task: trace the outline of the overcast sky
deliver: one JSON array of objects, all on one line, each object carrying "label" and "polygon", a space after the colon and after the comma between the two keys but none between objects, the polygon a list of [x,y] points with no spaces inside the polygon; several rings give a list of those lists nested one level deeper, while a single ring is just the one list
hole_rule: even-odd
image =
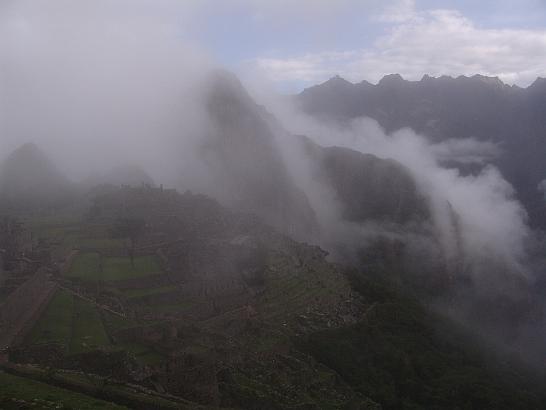
[{"label": "overcast sky", "polygon": [[[162,19],[183,42],[194,45],[221,64],[238,73],[248,73],[271,80],[277,89],[284,92],[295,92],[338,74],[353,82],[365,80],[376,83],[384,74],[399,73],[406,79],[419,80],[425,73],[434,76],[479,74],[497,76],[507,83],[527,86],[538,76],[546,76],[546,0],[290,0],[80,0],[76,1],[56,0],[0,0],[0,21],[11,24],[10,36],[25,35],[30,28],[39,36],[53,27],[39,24],[55,14],[80,12],[76,22],[86,18],[100,20],[100,9],[124,15],[117,30],[123,31],[125,22],[132,18],[138,22],[147,19]],[[40,19],[33,19],[34,9],[40,9]],[[77,35],[71,41],[77,41]]]}]

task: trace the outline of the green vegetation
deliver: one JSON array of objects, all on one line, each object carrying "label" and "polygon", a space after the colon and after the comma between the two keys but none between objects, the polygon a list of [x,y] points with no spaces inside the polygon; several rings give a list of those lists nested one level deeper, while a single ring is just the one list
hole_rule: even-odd
[{"label": "green vegetation", "polygon": [[[125,409],[125,407],[88,396],[81,393],[74,393],[68,390],[50,386],[43,383],[60,383],[77,391],[81,391],[108,397],[113,401],[126,404],[129,408],[162,409],[203,409],[205,408],[183,399],[177,399],[173,401],[157,396],[139,392],[131,387],[109,382],[99,376],[89,374],[85,375],[60,371],[52,373],[33,367],[18,367],[17,374],[24,377],[5,375],[12,380],[5,384],[20,394],[21,400],[29,401],[29,397],[34,397],[31,389],[24,386],[41,386],[51,392],[50,399],[56,401],[53,407],[26,406],[22,403],[16,403],[20,407],[4,407],[8,409],[47,408],[74,409]],[[16,393],[6,392],[7,403],[11,402]],[[0,398],[3,398],[4,387],[0,384]],[[78,398],[82,403],[72,401],[72,397]],[[42,387],[38,387],[37,392],[40,393]],[[0,376],[5,374],[0,371]]]},{"label": "green vegetation", "polygon": [[110,342],[102,323],[99,312],[94,305],[79,298],[74,298],[74,321],[70,346],[70,353],[78,353],[97,349],[98,347],[109,346]]},{"label": "green vegetation", "polygon": [[112,350],[120,350],[129,352],[139,363],[150,365],[162,362],[165,358],[154,350],[136,343],[132,344],[126,343],[112,345],[107,333],[112,333],[118,330],[129,328],[135,325],[133,321],[105,312],[103,318],[95,305],[72,295],[65,291],[61,290],[56,293],[46,310],[30,333],[29,340],[30,344],[55,343],[65,346],[70,354],[75,354],[87,352],[106,347]]},{"label": "green vegetation", "polygon": [[206,302],[198,301],[194,299],[187,299],[178,303],[148,305],[147,308],[157,313],[181,312],[193,307],[199,304],[206,305]]},{"label": "green vegetation", "polygon": [[[252,272],[243,278],[247,285],[258,290],[250,303],[257,315],[245,307],[246,297],[239,302],[237,293],[208,292],[207,284],[177,293],[178,286],[170,285],[156,255],[137,256],[134,245],[138,231],[129,250],[130,233],[119,233],[119,238],[110,238],[111,230],[103,217],[101,224],[78,223],[57,221],[35,223],[41,233],[52,240],[52,248],[82,248],[60,283],[83,292],[116,310],[122,307],[129,317],[124,318],[66,291],[58,291],[29,335],[29,344],[58,343],[66,350],[51,349],[52,357],[63,356],[58,362],[45,357],[50,350],[41,346],[29,346],[29,357],[47,367],[20,366],[16,373],[47,383],[60,385],[141,408],[182,408],[183,400],[159,397],[152,392],[142,392],[122,383],[140,380],[147,388],[159,382],[170,393],[206,402],[205,394],[219,392],[222,405],[240,408],[267,408],[376,409],[375,401],[385,410],[404,409],[458,410],[483,409],[545,409],[546,403],[539,389],[520,373],[518,367],[490,362],[464,330],[427,310],[415,299],[398,294],[391,285],[383,286],[380,278],[353,277],[353,290],[360,292],[368,308],[359,323],[346,327],[339,318],[349,310],[359,315],[361,304],[344,305],[351,290],[348,282],[338,269],[313,256],[309,258],[296,244],[269,254],[267,266],[262,266],[260,252],[255,258],[225,259],[220,241],[218,263],[234,263],[235,272]],[[188,263],[213,257],[217,239],[204,237],[204,252],[177,242],[166,254],[169,258],[189,252]],[[10,398],[42,397],[40,390],[32,391],[12,380],[7,394],[0,376],[0,408],[15,408]],[[182,359],[169,361],[175,373],[167,374],[160,368],[152,378],[137,365],[153,366],[167,362],[173,355]],[[111,408],[102,402],[84,396],[76,405],[66,400],[65,408]],[[186,261],[168,260],[173,267],[173,281],[182,280]],[[57,392],[47,394],[48,406],[64,402],[63,390],[50,387]],[[52,362],[55,366],[82,369],[80,373],[49,368]],[[174,376],[184,384],[180,390],[169,385]],[[211,309],[220,314],[208,318]]]},{"label": "green vegetation", "polygon": [[65,275],[70,278],[79,278],[88,281],[106,281],[119,280],[142,277],[161,273],[161,268],[155,256],[151,255],[140,256],[134,258],[134,264],[131,264],[130,258],[126,257],[102,257],[98,252],[84,252],[76,256],[70,268]]},{"label": "green vegetation", "polygon": [[37,238],[47,238],[58,237],[68,232],[78,231],[80,222],[78,217],[71,215],[58,215],[56,216],[43,216],[24,219],[25,226],[32,231]]},{"label": "green vegetation", "polygon": [[75,297],[66,291],[60,290],[56,294],[32,330],[29,337],[29,341],[34,344],[45,343],[56,343],[68,348],[71,353],[78,353],[110,345],[109,340],[103,326],[99,313],[94,305],[79,298]]},{"label": "green vegetation", "polygon": [[119,280],[146,276],[161,273],[161,268],[156,257],[153,255],[148,255],[144,256],[139,256],[134,258],[134,267],[131,263],[130,257],[109,257],[103,258],[103,271],[101,275],[101,280]]},{"label": "green vegetation", "polygon": [[6,410],[30,408],[37,409],[79,409],[83,410],[104,409],[126,409],[124,407],[100,400],[81,394],[24,378],[0,372],[0,408]]},{"label": "green vegetation", "polygon": [[119,330],[133,327],[136,325],[136,321],[126,318],[124,318],[106,311],[104,312],[102,317],[104,326],[106,327],[107,332],[111,334],[116,331]]},{"label": "green vegetation", "polygon": [[374,283],[361,281],[356,286],[368,297],[378,302],[367,314],[365,320],[351,327],[318,332],[299,340],[299,347],[323,364],[334,370],[356,390],[382,405],[385,410],[394,409],[545,409],[546,403],[526,379],[489,366],[483,353],[475,347],[481,343],[472,339],[453,324],[446,324],[447,320],[428,313],[415,301],[397,295]]},{"label": "green vegetation", "polygon": [[156,351],[149,347],[134,343],[123,343],[117,346],[125,351],[129,353],[134,357],[136,361],[143,365],[155,365],[165,361],[165,357]]},{"label": "green vegetation", "polygon": [[163,286],[154,288],[134,289],[124,291],[125,296],[129,298],[135,298],[152,295],[172,292],[178,290],[177,286],[171,285]]},{"label": "green vegetation", "polygon": [[72,331],[73,305],[73,296],[67,292],[61,290],[57,292],[40,318],[30,333],[29,339],[31,343],[57,343],[67,347],[70,342]]},{"label": "green vegetation", "polygon": [[93,252],[87,253],[81,253],[77,255],[73,261],[72,265],[66,274],[67,277],[74,278],[79,278],[89,280],[96,280],[100,275],[100,254]]}]

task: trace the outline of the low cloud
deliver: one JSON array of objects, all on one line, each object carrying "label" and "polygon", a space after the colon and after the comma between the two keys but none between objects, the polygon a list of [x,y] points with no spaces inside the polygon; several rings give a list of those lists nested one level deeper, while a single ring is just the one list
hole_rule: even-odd
[{"label": "low cloud", "polygon": [[497,144],[487,141],[479,141],[473,138],[466,138],[464,139],[452,139],[431,145],[431,149],[439,162],[445,162],[447,161],[462,164],[486,164],[499,156],[502,150]]},{"label": "low cloud", "polygon": [[1,2],[0,7],[0,152],[0,159],[20,144],[34,142],[43,147],[65,173],[75,180],[121,163],[139,163],[159,180],[167,181],[169,176],[181,173],[176,169],[180,155],[197,130],[206,129],[203,107],[197,97],[202,94],[199,80],[211,65],[211,59],[180,36],[179,25],[189,14],[187,3],[168,0],[153,2],[141,0],[45,1]]},{"label": "low cloud", "polygon": [[[526,246],[531,234],[527,224],[527,214],[516,198],[513,188],[502,176],[499,171],[487,162],[499,154],[499,149],[495,144],[468,139],[435,143],[407,128],[388,134],[375,120],[368,118],[359,118],[343,126],[318,120],[300,112],[285,101],[277,102],[273,100],[267,104],[292,133],[308,136],[322,146],[341,146],[365,153],[396,160],[409,170],[423,196],[427,199],[432,217],[434,233],[446,259],[459,259],[468,265],[468,271],[478,282],[482,280],[490,285],[492,279],[503,272],[522,277],[528,276]],[[296,174],[308,180],[300,185],[310,188],[307,192],[319,215],[327,215],[330,222],[340,231],[335,215],[338,210],[332,194],[327,188],[312,186],[311,177],[301,171],[304,163],[293,155],[287,161],[293,168],[296,163]],[[466,163],[471,162],[477,166],[477,172],[464,176],[455,168],[450,168],[443,165],[446,160]],[[369,236],[370,226],[361,226],[362,237]],[[358,229],[352,226],[350,235],[356,238]],[[389,226],[376,226],[373,230],[377,233]],[[397,233],[384,231],[388,235]]]}]

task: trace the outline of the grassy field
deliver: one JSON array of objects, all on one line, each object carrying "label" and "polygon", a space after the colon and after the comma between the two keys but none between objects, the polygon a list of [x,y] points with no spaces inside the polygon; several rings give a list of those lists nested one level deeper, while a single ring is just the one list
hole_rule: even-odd
[{"label": "grassy field", "polygon": [[95,280],[100,273],[100,254],[93,252],[89,253],[82,253],[77,255],[72,264],[72,265],[66,274],[67,277],[72,278],[78,278],[90,280]]},{"label": "grassy field", "polygon": [[115,249],[119,250],[124,249],[125,245],[124,241],[119,239],[106,237],[80,237],[75,240],[75,244],[80,248],[93,248],[99,250]]},{"label": "grassy field", "polygon": [[[121,343],[116,345],[115,347],[126,351],[132,354],[139,363],[147,365],[156,364],[165,360],[165,357],[153,350],[152,348],[135,343]],[[106,312],[104,315],[104,323],[110,333],[119,330],[128,328],[138,325],[135,322],[128,319],[124,319]]]},{"label": "grassy field", "polygon": [[85,301],[78,298],[74,298],[74,321],[72,331],[72,336],[70,344],[70,353],[79,353],[110,345],[110,341],[102,323],[99,312],[95,306]]},{"label": "grassy field", "polygon": [[43,239],[52,242],[56,245],[54,253],[54,256],[61,258],[72,249],[79,249],[83,248],[101,250],[120,250],[125,248],[126,244],[123,239],[112,238],[110,232],[110,226],[98,224],[90,224],[82,223],[81,215],[63,215],[59,216],[54,216],[30,218],[25,220],[25,225],[33,234],[36,239]]},{"label": "grassy field", "polygon": [[112,333],[119,330],[128,328],[136,326],[137,322],[128,318],[123,318],[113,314],[109,312],[103,312],[103,323],[106,328],[107,332]]},{"label": "grassy field", "polygon": [[93,252],[86,252],[78,255],[74,260],[71,267],[65,275],[69,278],[77,278],[89,281],[109,281],[136,278],[161,273],[161,268],[155,255],[138,256],[134,258],[134,264],[131,264],[130,257],[100,257],[99,253]]},{"label": "grassy field", "polygon": [[78,353],[110,345],[109,339],[101,321],[100,315],[95,306],[90,303],[75,297],[66,291],[60,290],[56,294],[32,330],[29,337],[29,342],[34,344],[41,343],[58,343],[68,348],[71,353]]},{"label": "grassy field", "polygon": [[137,289],[127,290],[123,292],[126,297],[131,298],[136,298],[140,297],[171,292],[176,291],[179,287],[172,285],[167,285],[169,286],[164,286],[153,288]]},{"label": "grassy field", "polygon": [[47,308],[30,333],[29,339],[31,343],[49,343],[53,342],[68,346],[71,340],[73,311],[73,296],[65,291],[58,291],[49,304]]},{"label": "grassy field", "polygon": [[160,304],[156,304],[147,306],[147,308],[154,312],[159,313],[166,313],[181,312],[186,310],[198,304],[207,305],[207,303],[205,302],[198,301],[194,299],[189,298],[179,303]]},{"label": "grassy field", "polygon": [[65,291],[60,290],[56,294],[42,316],[31,331],[28,342],[32,344],[49,343],[58,343],[66,347],[69,354],[77,354],[95,350],[101,348],[121,349],[132,353],[137,361],[143,364],[156,364],[166,359],[151,348],[137,344],[126,344],[112,345],[108,336],[108,332],[113,332],[136,325],[132,321],[118,317],[109,313],[105,313],[104,322],[101,318],[100,313],[94,305],[70,294]]},{"label": "grassy field", "polygon": [[130,258],[126,257],[108,257],[103,259],[103,275],[104,280],[119,280],[152,275],[161,273],[161,268],[157,259],[154,255],[147,255],[145,256],[139,256],[134,258],[134,267],[131,263]]},{"label": "grassy field", "polygon": [[83,410],[102,409],[126,409],[124,407],[100,400],[81,394],[24,378],[0,372],[0,408],[8,410],[33,408],[34,409],[79,409]]},{"label": "grassy field", "polygon": [[134,356],[135,360],[141,364],[146,365],[153,365],[158,364],[164,361],[165,357],[151,348],[149,347],[133,343],[126,343],[118,345],[120,348],[128,352]]},{"label": "grassy field", "polygon": [[48,238],[62,234],[75,229],[79,229],[80,219],[78,216],[72,215],[62,215],[58,216],[45,216],[28,218],[23,220],[26,227],[32,231],[37,237]]}]

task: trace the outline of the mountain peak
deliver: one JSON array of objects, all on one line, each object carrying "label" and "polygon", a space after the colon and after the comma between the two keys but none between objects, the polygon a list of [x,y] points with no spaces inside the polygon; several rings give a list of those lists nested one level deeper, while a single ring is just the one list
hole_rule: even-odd
[{"label": "mountain peak", "polygon": [[10,155],[10,158],[14,156],[18,157],[22,155],[27,156],[45,156],[45,155],[42,150],[38,147],[38,145],[33,142],[28,142],[21,145],[14,150]]},{"label": "mountain peak", "polygon": [[529,89],[546,89],[546,78],[541,77],[537,77],[535,81],[529,86]]},{"label": "mountain peak", "polygon": [[378,83],[378,85],[382,85],[397,84],[401,83],[405,81],[401,75],[397,73],[393,74],[389,74],[384,76]]},{"label": "mountain peak", "polygon": [[504,87],[507,85],[501,80],[500,80],[498,76],[487,76],[479,74],[476,74],[469,78],[477,81],[481,81],[483,83],[497,87]]},{"label": "mountain peak", "polygon": [[348,84],[353,84],[339,75],[337,73],[336,75],[332,77],[324,83],[331,83]]},{"label": "mountain peak", "polygon": [[44,168],[53,169],[54,167],[50,160],[42,149],[36,144],[32,142],[28,142],[16,148],[5,160],[3,164],[4,172],[9,168],[30,166]]},{"label": "mountain peak", "polygon": [[3,200],[8,200],[10,203],[28,207],[53,205],[64,201],[67,197],[70,186],[70,182],[57,168],[40,147],[33,143],[26,143],[13,151],[0,166],[0,192]]},{"label": "mountain peak", "polygon": [[344,90],[352,88],[354,84],[345,79],[339,75],[335,75],[326,81],[322,83],[312,86],[303,90],[302,93],[315,92],[313,91],[318,89],[325,90]]}]

